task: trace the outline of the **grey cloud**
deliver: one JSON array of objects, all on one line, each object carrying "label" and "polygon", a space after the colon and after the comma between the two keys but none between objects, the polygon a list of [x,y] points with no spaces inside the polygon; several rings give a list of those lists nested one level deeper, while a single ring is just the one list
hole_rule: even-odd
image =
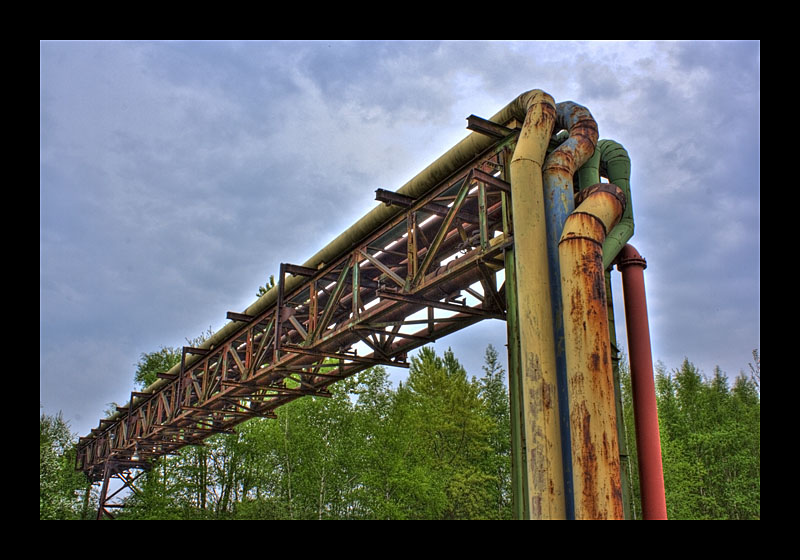
[{"label": "grey cloud", "polygon": [[[651,263],[647,275],[657,357],[673,366],[677,352],[697,361],[721,341],[704,333],[757,316],[758,230],[758,44],[640,44],[461,42],[288,42],[43,43],[40,134],[42,391],[48,408],[69,407],[57,398],[58,371],[86,370],[76,385],[91,393],[83,378],[129,387],[138,353],[179,344],[210,326],[221,327],[226,310],[241,310],[255,300],[255,290],[284,262],[301,263],[372,207],[375,187],[396,189],[467,133],[464,119],[470,112],[488,117],[521,92],[535,87],[588,106],[599,122],[602,137],[618,139],[631,153],[637,232],[633,242]],[[464,348],[492,338],[484,327],[504,338],[504,324],[487,325],[441,344]],[[730,329],[729,347],[749,346],[756,330]],[[77,354],[59,365],[55,347]],[[471,360],[478,375],[484,348]],[[726,98],[735,75],[745,79]]]}]

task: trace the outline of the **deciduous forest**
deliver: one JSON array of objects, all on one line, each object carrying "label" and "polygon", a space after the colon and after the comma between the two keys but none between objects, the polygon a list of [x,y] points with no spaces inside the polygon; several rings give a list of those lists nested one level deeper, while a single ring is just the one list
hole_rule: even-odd
[{"label": "deciduous forest", "polygon": [[[220,434],[207,439],[204,446],[185,447],[178,455],[161,458],[137,483],[138,492],[130,494],[116,519],[481,519],[490,520],[511,519],[511,460],[507,378],[494,347],[487,347],[482,372],[467,372],[450,350],[439,356],[427,346],[412,357],[407,379],[394,387],[385,369],[378,366],[331,386],[331,398],[303,397],[277,409],[277,420],[254,418],[237,426],[234,434]],[[749,374],[742,373],[732,382],[719,368],[708,378],[687,359],[677,370],[658,365],[656,379],[668,514],[670,519],[760,519],[760,356],[754,351]],[[62,416],[40,415],[40,519],[94,519],[99,489],[74,470],[74,447],[77,439]],[[628,445],[631,486],[630,510],[636,519],[640,513],[630,376],[623,359],[620,363],[623,412]],[[154,372],[166,370],[180,355],[180,350],[165,348],[142,356],[134,378],[138,388],[148,385]]]}]

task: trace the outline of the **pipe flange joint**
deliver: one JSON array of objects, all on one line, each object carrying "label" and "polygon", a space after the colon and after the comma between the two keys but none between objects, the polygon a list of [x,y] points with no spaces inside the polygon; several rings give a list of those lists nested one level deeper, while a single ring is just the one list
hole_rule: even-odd
[{"label": "pipe flange joint", "polygon": [[612,183],[597,183],[579,191],[575,196],[575,205],[576,207],[591,195],[597,192],[605,192],[610,194],[617,198],[623,209],[625,208],[627,203],[624,191],[616,185]]},{"label": "pipe flange joint", "polygon": [[647,265],[645,258],[640,255],[637,251],[633,250],[631,251],[623,249],[614,261],[614,263],[619,271],[628,266],[637,266],[642,268],[642,270],[646,269]]}]

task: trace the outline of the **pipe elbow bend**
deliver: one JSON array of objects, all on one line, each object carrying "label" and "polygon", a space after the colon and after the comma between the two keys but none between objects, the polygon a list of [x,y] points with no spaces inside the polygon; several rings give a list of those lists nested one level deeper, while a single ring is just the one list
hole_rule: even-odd
[{"label": "pipe elbow bend", "polygon": [[587,108],[571,101],[566,101],[556,104],[556,130],[565,129],[569,131],[569,137],[576,140],[577,148],[580,153],[580,166],[593,154],[597,145],[599,135],[597,122]]},{"label": "pipe elbow bend", "polygon": [[532,106],[538,103],[545,103],[555,107],[555,101],[553,97],[545,91],[538,89],[534,89],[521,94],[516,98],[522,115],[525,115]]},{"label": "pipe elbow bend", "polygon": [[626,201],[624,191],[616,185],[609,183],[599,183],[581,192],[579,203],[575,210],[567,219],[564,226],[559,244],[574,239],[587,239],[602,245],[607,235],[619,222],[625,209]]},{"label": "pipe elbow bend", "polygon": [[603,139],[597,142],[597,151],[600,152],[600,160],[605,167],[610,181],[618,185],[627,191],[629,189],[629,185],[631,170],[631,161],[627,150],[620,144],[612,140]]}]

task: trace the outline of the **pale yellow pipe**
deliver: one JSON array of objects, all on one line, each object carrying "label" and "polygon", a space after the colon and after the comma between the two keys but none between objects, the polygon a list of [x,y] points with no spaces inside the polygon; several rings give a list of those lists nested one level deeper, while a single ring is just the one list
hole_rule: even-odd
[{"label": "pale yellow pipe", "polygon": [[555,102],[551,96],[539,90],[533,90],[526,95],[527,111],[510,166],[516,266],[523,407],[523,433],[527,464],[529,510],[531,519],[566,519],[566,513],[556,379],[556,362],[552,318],[542,169],[556,118]]},{"label": "pale yellow pipe", "polygon": [[[471,133],[397,190],[398,193],[414,198],[420,198],[434,188],[443,180],[495,142],[493,138],[480,133]],[[399,206],[386,206],[382,202],[302,264],[310,268],[317,268],[331,263],[353,248],[376,229],[404,210]],[[527,92],[518,96],[488,120],[504,125],[513,120],[524,120],[527,104],[532,92]],[[214,349],[242,328],[242,323],[229,322],[199,346],[204,349]],[[257,316],[275,304],[278,290],[274,286],[241,313]],[[155,393],[172,381],[165,379],[159,379],[142,391],[146,393]],[[304,278],[289,276],[286,280],[286,291],[290,292],[306,280]],[[189,367],[202,358],[197,355],[186,355],[186,366]],[[117,411],[105,420],[114,422],[125,415]],[[179,373],[181,367],[177,365],[166,372],[172,375]],[[133,407],[142,398],[133,398],[124,408]]]},{"label": "pale yellow pipe", "polygon": [[624,519],[613,378],[608,325],[602,246],[607,234],[619,221],[624,211],[625,199],[623,191],[613,184],[597,184],[586,190],[586,197],[567,219],[558,247],[560,264],[567,377],[570,406],[570,419],[575,519]]},{"label": "pale yellow pipe", "polygon": [[[397,190],[398,193],[415,198],[420,198],[434,188],[443,180],[489,147],[496,140],[481,133],[471,133]],[[310,268],[317,268],[331,263],[353,248],[375,230],[404,210],[400,207],[380,204],[302,264]],[[531,98],[536,90],[519,95],[488,120],[504,125],[515,119],[520,121],[524,120]],[[241,323],[229,322],[199,346],[204,349],[214,349],[243,328]],[[277,286],[268,291],[244,310],[244,314],[256,316],[273,306],[277,299]],[[146,393],[155,393],[172,381],[165,379],[159,379],[142,391]],[[290,292],[306,280],[302,278],[289,276],[286,280],[285,291]],[[185,362],[188,368],[203,357],[196,355],[187,355]],[[115,412],[106,421],[115,421],[123,417],[125,413]],[[179,373],[181,367],[177,364],[166,373],[173,375]],[[124,408],[134,407],[142,398],[135,397]]]}]

